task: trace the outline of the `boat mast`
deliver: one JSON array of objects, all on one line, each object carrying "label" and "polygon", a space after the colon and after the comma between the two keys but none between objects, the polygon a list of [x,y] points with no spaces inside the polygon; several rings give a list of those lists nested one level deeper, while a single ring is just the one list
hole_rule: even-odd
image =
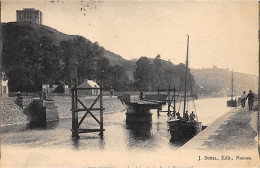
[{"label": "boat mast", "polygon": [[189,35],[187,35],[187,47],[186,62],[185,76],[184,87],[185,88],[184,95],[184,102],[183,113],[183,117],[184,117],[186,106],[186,97],[187,93],[186,95],[187,85],[187,81],[188,67],[188,58],[189,44]]},{"label": "boat mast", "polygon": [[233,68],[232,70],[232,78],[231,82],[232,86],[231,99],[232,101],[233,99]]}]

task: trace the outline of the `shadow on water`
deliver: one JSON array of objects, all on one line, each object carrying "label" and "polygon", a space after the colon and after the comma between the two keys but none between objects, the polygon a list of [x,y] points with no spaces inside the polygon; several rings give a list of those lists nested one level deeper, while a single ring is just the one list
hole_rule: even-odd
[{"label": "shadow on water", "polygon": [[182,146],[194,137],[195,136],[186,136],[184,137],[179,139],[175,139],[171,138],[170,140],[170,144],[174,146],[178,147]]}]

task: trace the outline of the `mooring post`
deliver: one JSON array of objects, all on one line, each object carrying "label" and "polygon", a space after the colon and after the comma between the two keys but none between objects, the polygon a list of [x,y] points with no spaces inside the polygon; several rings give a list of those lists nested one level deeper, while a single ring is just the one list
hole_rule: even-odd
[{"label": "mooring post", "polygon": [[104,73],[102,70],[101,76],[101,80],[100,95],[100,137],[103,137],[103,79]]}]

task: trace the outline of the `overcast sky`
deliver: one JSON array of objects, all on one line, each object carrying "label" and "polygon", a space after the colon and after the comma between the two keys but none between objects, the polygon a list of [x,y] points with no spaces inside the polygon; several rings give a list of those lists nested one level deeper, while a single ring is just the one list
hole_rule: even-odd
[{"label": "overcast sky", "polygon": [[9,1],[4,0],[2,3],[2,22],[10,22],[16,20],[16,10],[20,10],[24,8],[35,8],[43,11],[43,24],[54,28],[67,34],[81,35],[89,39],[94,42],[97,41],[100,45],[113,52],[120,55],[125,59],[140,58],[141,56],[154,57],[158,54],[161,54],[161,58],[166,60],[170,59],[173,63],[177,64],[181,62],[185,63],[187,34],[190,35],[190,63],[191,68],[207,68],[216,65],[221,68],[229,68],[235,71],[253,74],[258,74],[258,3],[254,1],[213,2],[205,1],[196,2],[192,1],[145,1],[147,2],[135,1],[130,2],[122,1],[108,1],[100,3],[96,1],[92,3],[85,3],[85,11],[81,9],[83,4],[79,1],[73,1],[56,2],[52,3],[47,1]]}]

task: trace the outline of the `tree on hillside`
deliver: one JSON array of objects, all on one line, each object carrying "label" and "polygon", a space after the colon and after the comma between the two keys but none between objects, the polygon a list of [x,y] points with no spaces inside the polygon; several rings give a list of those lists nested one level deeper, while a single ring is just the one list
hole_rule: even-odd
[{"label": "tree on hillside", "polygon": [[[21,28],[14,28],[18,31],[15,34],[9,33],[10,31],[6,29],[2,32],[4,32],[3,59],[3,66],[9,79],[9,87],[10,91],[36,91],[41,90],[41,84],[49,82],[55,80],[55,71],[57,66],[57,62],[55,51],[57,47],[53,44],[52,38],[43,36],[39,37],[32,37],[28,31],[31,30],[31,27],[22,26]],[[21,37],[22,33],[27,34],[23,37]]]},{"label": "tree on hillside", "polygon": [[141,57],[136,63],[136,70],[134,72],[134,80],[135,80],[134,84],[137,89],[141,90],[149,90],[150,87],[151,89],[151,75],[152,65],[150,63],[149,59],[146,57]]},{"label": "tree on hillside", "polygon": [[157,90],[158,86],[159,85],[164,86],[164,67],[163,67],[160,54],[159,53],[153,61],[153,64],[151,74],[151,78],[152,82],[151,80],[152,88],[153,90]]},{"label": "tree on hillside", "polygon": [[110,89],[111,86],[114,90],[120,91],[123,91],[128,89],[129,80],[127,74],[125,72],[123,67],[118,65],[114,65],[116,66],[108,66],[105,72],[104,81],[104,88],[106,89]]}]

